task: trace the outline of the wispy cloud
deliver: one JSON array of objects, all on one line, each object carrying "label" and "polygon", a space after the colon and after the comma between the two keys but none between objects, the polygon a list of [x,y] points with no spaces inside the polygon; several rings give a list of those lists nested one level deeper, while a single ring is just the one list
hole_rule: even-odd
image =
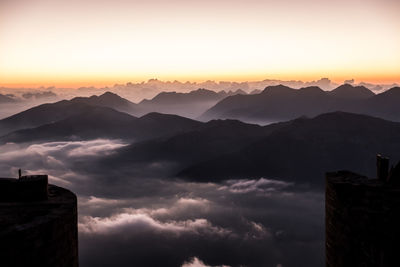
[{"label": "wispy cloud", "polygon": [[219,190],[228,190],[233,193],[241,194],[252,193],[265,193],[280,192],[284,189],[294,184],[282,181],[262,178],[261,178],[257,180],[246,179],[236,180],[230,180],[225,183],[226,185],[220,187]]}]

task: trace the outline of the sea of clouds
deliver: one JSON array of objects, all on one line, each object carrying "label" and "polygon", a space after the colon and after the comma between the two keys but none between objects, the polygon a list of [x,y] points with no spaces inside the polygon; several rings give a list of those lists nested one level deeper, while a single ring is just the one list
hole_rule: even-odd
[{"label": "sea of clouds", "polygon": [[[21,168],[24,174],[49,174],[49,182],[67,188],[78,194],[80,266],[180,266],[184,267],[207,266],[322,266],[324,261],[324,196],[322,192],[304,190],[294,184],[268,178],[235,180],[230,180],[220,183],[196,183],[150,175],[142,176],[139,169],[136,175],[98,164],[98,160],[114,153],[120,148],[128,145],[120,140],[99,139],[90,141],[54,142],[30,144],[7,144],[0,146],[0,177],[16,176],[17,170]],[[166,165],[161,162],[146,168],[154,168],[157,173]]]}]

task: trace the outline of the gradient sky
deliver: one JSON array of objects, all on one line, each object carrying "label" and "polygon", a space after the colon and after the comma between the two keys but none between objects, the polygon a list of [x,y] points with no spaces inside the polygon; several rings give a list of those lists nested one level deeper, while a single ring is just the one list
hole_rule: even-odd
[{"label": "gradient sky", "polygon": [[205,0],[201,1],[181,0],[162,1],[158,0],[137,1],[117,0],[0,0],[0,86],[27,86],[54,85],[58,86],[105,85],[119,82],[138,81],[154,78],[165,80],[190,80],[197,81],[209,79],[242,81],[270,78],[311,80],[326,76],[338,82],[350,78],[373,82],[400,82],[400,0],[283,0],[279,1],[241,0]]}]

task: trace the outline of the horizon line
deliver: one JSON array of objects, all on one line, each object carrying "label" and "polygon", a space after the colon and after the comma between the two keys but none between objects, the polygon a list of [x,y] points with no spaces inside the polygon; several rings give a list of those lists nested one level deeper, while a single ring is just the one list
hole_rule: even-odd
[{"label": "horizon line", "polygon": [[376,85],[400,85],[400,80],[369,80],[349,78],[350,79],[331,79],[328,77],[322,77],[315,79],[284,79],[274,78],[233,80],[227,79],[175,79],[160,79],[157,77],[139,80],[118,81],[96,82],[85,81],[67,82],[46,82],[38,83],[40,82],[22,83],[0,83],[0,88],[21,89],[47,88],[70,89],[75,89],[89,87],[100,88],[98,89],[119,86],[126,86],[130,84],[136,85],[150,83],[148,82],[157,81],[163,83],[176,83],[183,84],[188,83],[192,85],[205,83],[208,82],[212,82],[219,84],[224,82],[233,83],[251,83],[271,81],[286,82],[313,83],[326,79],[332,84],[346,84],[347,81],[353,81],[349,84],[359,84],[364,83]]}]

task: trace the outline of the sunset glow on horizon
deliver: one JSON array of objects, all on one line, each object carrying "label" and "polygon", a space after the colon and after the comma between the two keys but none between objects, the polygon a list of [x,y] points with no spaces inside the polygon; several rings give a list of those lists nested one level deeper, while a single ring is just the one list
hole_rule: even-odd
[{"label": "sunset glow on horizon", "polygon": [[400,0],[340,0],[336,1],[316,0],[299,1],[291,0],[277,1],[242,0],[226,1],[187,1],[175,0],[169,1],[153,0],[149,1],[105,0],[68,1],[56,0],[2,0],[0,4],[0,86],[18,87],[23,86],[103,86],[117,83],[138,82],[152,78],[163,80],[197,81],[212,80],[246,81],[267,79],[302,80],[308,81],[326,77],[338,82],[353,78],[359,81],[386,83],[400,82]]}]

